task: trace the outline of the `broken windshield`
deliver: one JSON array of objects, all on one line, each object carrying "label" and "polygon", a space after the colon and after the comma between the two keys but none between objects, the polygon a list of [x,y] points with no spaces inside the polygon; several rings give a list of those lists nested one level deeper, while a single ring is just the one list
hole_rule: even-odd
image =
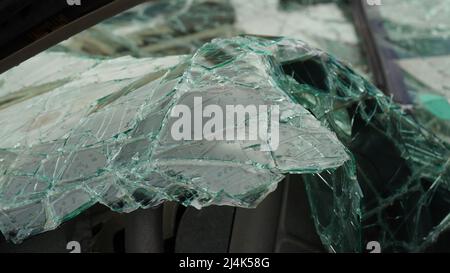
[{"label": "broken windshield", "polygon": [[[301,174],[305,182],[312,218],[323,245],[330,252],[362,252],[367,242],[378,241],[385,252],[424,251],[434,244],[449,228],[450,148],[438,126],[423,126],[427,120],[420,110],[410,113],[370,83],[371,75],[350,14],[350,6],[343,1],[224,1],[193,0],[189,1],[155,1],[146,3],[97,25],[30,59],[0,76],[0,172],[0,231],[10,240],[18,243],[32,235],[53,229],[99,202],[117,212],[130,212],[140,208],[151,208],[169,200],[198,208],[213,205],[223,205],[254,208],[271,192],[287,174]],[[398,64],[409,74],[407,79],[430,87],[417,92],[417,101],[434,116],[445,118],[448,108],[443,99],[445,89],[443,56],[430,56],[440,50],[400,50],[415,53],[399,55]],[[386,34],[395,46],[418,45],[400,28],[392,23]],[[401,9],[405,4],[386,2],[385,6],[375,7],[385,19],[405,25],[423,22],[394,16],[387,9],[389,3]],[[427,68],[425,64],[417,65],[415,57],[429,66],[426,76],[418,70]],[[436,16],[443,31],[447,30],[443,16]],[[422,13],[416,1],[410,14]],[[436,13],[449,12],[443,3]],[[437,31],[435,37],[447,37]],[[431,35],[427,28],[421,34]]]}]

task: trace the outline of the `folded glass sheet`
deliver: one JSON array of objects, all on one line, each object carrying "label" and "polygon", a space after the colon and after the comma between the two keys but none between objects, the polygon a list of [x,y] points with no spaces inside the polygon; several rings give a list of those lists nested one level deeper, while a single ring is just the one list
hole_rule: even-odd
[{"label": "folded glass sheet", "polygon": [[[245,38],[217,40],[202,47],[192,56],[135,59],[130,57],[107,60],[93,59],[60,53],[44,53],[1,75],[1,106],[0,117],[2,129],[0,147],[1,176],[0,189],[0,230],[10,240],[18,242],[31,235],[54,228],[96,203],[102,203],[115,211],[124,212],[157,206],[168,199],[199,208],[210,205],[228,205],[253,208],[268,194],[287,173],[315,173],[338,168],[351,157],[334,133],[320,123],[312,114],[299,104],[283,89],[282,82],[286,78],[268,44]],[[180,128],[175,125],[181,121],[173,114],[180,105],[196,114],[197,109],[226,108],[235,105],[248,109],[248,115],[240,116],[240,110],[230,113],[243,122],[229,123],[215,120],[215,129],[207,133],[200,123],[200,132],[207,136],[197,138],[197,124],[189,125],[190,117]],[[228,138],[228,132],[240,129],[250,132],[253,118],[267,119],[270,115],[270,129],[265,137],[251,138]],[[255,116],[250,107],[270,106],[271,112],[265,116]],[[306,45],[299,43],[286,46],[287,54],[297,46],[309,54]],[[179,132],[195,135],[193,139],[176,137]],[[202,118],[203,126],[207,126],[209,119]],[[226,131],[226,140],[218,136]],[[278,140],[272,144],[276,134]]]},{"label": "folded glass sheet", "polygon": [[[361,252],[369,241],[379,241],[383,252],[414,252],[428,250],[447,231],[450,224],[449,76],[450,5],[444,0],[383,0],[381,6],[370,7],[370,18],[381,18],[385,32],[377,37],[384,47],[396,53],[395,63],[404,71],[406,85],[413,98],[413,118],[352,69],[365,74],[367,70],[356,33],[347,12],[345,1],[309,0],[201,0],[183,1],[150,1],[123,13],[77,35],[0,76],[0,230],[10,240],[18,242],[34,234],[53,229],[98,202],[120,212],[156,206],[168,199],[199,208],[215,204],[254,208],[289,173],[301,173],[305,181],[316,229],[326,249],[331,252]],[[194,140],[174,140],[172,129],[178,120],[170,115],[178,104],[191,109],[238,104],[244,106],[259,105],[279,107],[279,145],[272,152],[261,148],[270,146],[269,139],[245,140]],[[250,112],[241,127],[248,130],[253,116]],[[246,33],[267,36],[262,38],[233,36]],[[268,36],[287,36],[305,41],[283,38],[272,38]],[[215,37],[229,38],[205,43]],[[232,126],[222,131],[237,130],[239,126]]]},{"label": "folded glass sheet", "polygon": [[[246,37],[213,40],[189,56],[137,59],[129,57],[107,60],[74,56],[63,53],[44,53],[1,75],[0,93],[1,97],[0,119],[3,130],[0,145],[0,229],[8,239],[18,242],[34,234],[53,229],[98,202],[120,212],[157,206],[168,199],[199,208],[213,204],[246,207],[254,207],[272,191],[287,173],[300,173],[305,181],[312,215],[318,234],[329,252],[361,252],[368,241],[379,241],[384,252],[409,251],[422,251],[433,245],[450,226],[450,147],[418,123],[365,79],[331,55],[293,39]],[[180,121],[170,113],[180,105],[192,110],[235,104],[244,106],[259,105],[278,106],[279,142],[274,149],[267,149],[273,136],[254,140],[219,139],[217,133],[250,128],[251,110],[240,125],[233,124],[213,133],[216,138],[196,138],[193,122],[191,140],[178,140],[173,133],[174,124]],[[72,64],[68,70],[63,64]]]}]

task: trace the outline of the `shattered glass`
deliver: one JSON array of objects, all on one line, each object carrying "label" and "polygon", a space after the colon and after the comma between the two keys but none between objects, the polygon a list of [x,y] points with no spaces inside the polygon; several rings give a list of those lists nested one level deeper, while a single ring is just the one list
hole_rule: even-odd
[{"label": "shattered glass", "polygon": [[107,57],[128,55],[139,57],[178,55],[192,53],[206,42],[216,37],[230,37],[239,34],[233,25],[234,19],[234,10],[229,0],[160,0],[156,1],[149,1],[102,22],[59,44],[52,50],[74,52],[91,55]]},{"label": "shattered glass", "polygon": [[[359,41],[344,1],[259,0],[247,1],[203,0],[181,1],[151,1],[123,13],[77,35],[0,76],[0,226],[5,237],[15,242],[54,228],[98,202],[120,212],[157,206],[168,199],[199,208],[210,205],[257,206],[288,173],[301,174],[305,182],[313,220],[324,247],[331,252],[362,252],[368,241],[379,241],[383,252],[415,252],[428,250],[448,230],[450,223],[450,148],[448,142],[448,29],[449,6],[443,1],[433,0],[432,9],[423,12],[424,1],[383,0],[383,5],[370,9],[383,18],[387,32],[382,41],[399,54],[397,63],[407,74],[407,87],[414,95],[414,117],[368,82],[368,72]],[[169,131],[174,122],[169,114],[176,103],[194,108],[194,97],[203,96],[203,106],[210,104],[267,104],[280,106],[280,147],[274,152],[260,151],[264,141],[175,141]],[[268,36],[287,36],[303,40],[276,38]],[[234,36],[248,33],[261,36]]]},{"label": "shattered glass", "polygon": [[247,34],[269,36],[284,36],[303,40],[313,46],[334,54],[351,65],[359,72],[370,77],[366,61],[363,55],[359,39],[350,15],[350,6],[343,0],[310,0],[306,1],[252,0],[243,1],[239,0],[162,0],[145,3],[105,21],[72,37],[56,46],[52,50],[78,53],[97,56],[116,56],[131,55],[137,57],[149,57],[188,54],[194,53],[200,46],[216,37],[228,38],[241,34]]},{"label": "shattered glass", "polygon": [[[84,58],[78,74],[67,71],[65,77],[50,78],[40,72],[27,83],[2,89],[2,93],[19,94],[25,89],[36,95],[9,105],[0,112],[7,137],[2,139],[1,230],[11,240],[19,241],[33,234],[53,228],[99,201],[117,211],[128,212],[140,207],[156,206],[165,200],[175,200],[184,204],[199,207],[215,204],[254,207],[273,189],[286,173],[303,173],[316,227],[324,245],[331,252],[361,251],[366,240],[380,240],[385,251],[419,251],[431,244],[449,225],[449,147],[420,126],[365,79],[330,55],[296,40],[237,37],[232,39],[219,39],[204,45],[191,57],[171,57],[137,60],[129,57],[103,61]],[[218,104],[260,102],[280,105],[280,147],[272,153],[265,153],[256,148],[262,144],[243,141],[174,141],[167,131],[172,121],[167,114],[176,101],[191,105],[193,95],[200,95]],[[30,60],[1,76],[4,81],[34,70],[37,63]],[[73,110],[60,100],[72,96],[76,103]],[[46,92],[41,92],[46,80],[59,82]],[[52,53],[43,53],[40,58],[58,60]],[[29,114],[29,118],[20,117],[21,123],[17,124],[17,112]],[[66,113],[80,114],[72,120]],[[107,70],[115,73],[98,73]],[[71,81],[61,83],[66,77]]]},{"label": "shattered glass", "polygon": [[[450,225],[449,187],[450,177],[450,153],[449,146],[418,124],[397,105],[361,77],[329,56],[318,54],[309,59],[306,68],[292,70],[294,78],[301,84],[289,83],[290,91],[297,101],[335,132],[342,143],[350,150],[353,160],[334,172],[328,172],[318,175],[306,175],[308,192],[317,229],[325,246],[333,252],[361,251],[362,244],[372,241],[379,241],[384,251],[416,252],[426,250]],[[317,66],[313,71],[322,71],[315,74],[314,81],[302,75],[297,75],[298,71],[307,71]],[[357,231],[359,223],[362,231],[362,241],[359,240]],[[354,221],[361,212],[361,222]],[[358,192],[356,184],[361,187],[362,195]],[[303,59],[298,65],[305,66]]]},{"label": "shattered glass", "polygon": [[377,34],[378,43],[384,48],[395,53],[395,57],[392,61],[404,72],[404,80],[407,90],[411,97],[416,117],[420,123],[448,142],[450,142],[450,61],[450,3],[446,0],[433,0],[429,1],[411,0],[385,0],[383,5],[371,10],[370,17],[381,22],[385,32]]},{"label": "shattered glass", "polygon": [[[244,48],[245,40],[237,39],[203,45],[192,58],[166,57],[155,59],[137,59],[126,57],[104,61],[70,56],[59,53],[45,53],[5,73],[2,78],[6,84],[1,91],[5,93],[7,106],[0,112],[2,122],[1,151],[2,173],[0,213],[0,228],[9,240],[19,241],[33,234],[56,227],[97,202],[104,204],[116,211],[129,212],[138,208],[157,206],[168,199],[199,208],[208,205],[227,205],[253,207],[274,189],[285,173],[311,173],[338,167],[349,158],[344,147],[332,133],[274,83],[282,73],[266,55]],[[274,152],[260,150],[265,140],[252,141],[242,140],[175,140],[171,129],[175,120],[169,113],[175,105],[183,104],[193,109],[196,96],[203,98],[205,107],[213,103],[217,105],[280,105],[280,144]],[[52,61],[74,63],[73,68],[56,72],[41,66],[61,67]],[[12,80],[28,73],[31,78],[18,82]],[[227,123],[224,130],[235,130]],[[245,128],[249,131],[249,124],[245,123]]]}]

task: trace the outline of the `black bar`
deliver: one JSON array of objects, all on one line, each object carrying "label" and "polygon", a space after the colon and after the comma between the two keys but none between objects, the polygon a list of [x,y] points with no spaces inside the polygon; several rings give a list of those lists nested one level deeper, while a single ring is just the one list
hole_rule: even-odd
[{"label": "black bar", "polygon": [[[69,269],[75,272],[102,272],[109,271],[111,267],[114,272],[238,272],[322,272],[326,270],[331,270],[325,272],[337,272],[341,270],[345,272],[384,272],[388,270],[402,272],[406,272],[410,269],[416,269],[422,265],[431,268],[447,268],[447,261],[450,255],[437,254],[433,255],[419,254],[297,254],[182,254],[133,254],[125,255],[91,254],[39,255],[35,254],[29,255],[20,255],[8,254],[0,257],[5,268],[12,268],[16,270],[27,270],[51,272],[56,271],[60,272]],[[212,260],[213,265],[209,268],[198,262],[202,260]],[[250,266],[249,257],[253,260],[259,259],[259,264]],[[196,262],[185,268],[186,262]],[[246,263],[241,262],[246,259]],[[234,265],[230,264],[231,260]]]}]

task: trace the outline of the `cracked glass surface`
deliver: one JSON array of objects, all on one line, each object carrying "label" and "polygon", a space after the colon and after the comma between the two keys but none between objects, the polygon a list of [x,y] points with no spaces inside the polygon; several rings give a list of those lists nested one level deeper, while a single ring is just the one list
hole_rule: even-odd
[{"label": "cracked glass surface", "polygon": [[378,33],[379,44],[395,53],[395,57],[392,61],[401,68],[404,73],[406,88],[411,97],[417,119],[426,127],[443,139],[450,142],[450,62],[450,1],[442,0],[423,1],[413,0],[387,0],[383,5],[371,11],[371,17],[379,20],[384,28],[384,33]]},{"label": "cracked glass surface", "polygon": [[359,72],[371,77],[362,51],[360,42],[351,18],[350,6],[346,1],[340,0],[246,0],[156,0],[138,6],[103,22],[59,44],[53,50],[64,51],[97,56],[116,56],[131,55],[137,57],[151,57],[194,53],[201,46],[215,37],[228,38],[242,34],[247,34],[269,36],[284,36],[303,40],[311,45],[331,53],[353,66]]},{"label": "cracked glass surface", "polygon": [[[302,173],[305,181],[313,219],[324,246],[331,252],[361,252],[366,241],[379,240],[384,251],[422,251],[434,243],[449,227],[450,151],[446,144],[418,124],[397,105],[361,76],[332,56],[297,40],[277,38],[237,37],[232,39],[218,39],[204,45],[193,56],[135,59],[129,57],[107,60],[68,56],[61,53],[45,53],[40,55],[41,61],[80,58],[79,73],[67,69],[66,76],[48,77],[43,69],[22,85],[2,86],[2,94],[9,96],[28,90],[28,97],[18,96],[16,104],[11,102],[0,113],[7,138],[2,138],[1,230],[9,239],[17,242],[33,234],[54,228],[63,221],[70,219],[96,202],[100,202],[117,211],[128,212],[140,207],[156,206],[165,200],[174,200],[186,205],[200,207],[214,204],[255,207],[287,173]],[[281,106],[280,148],[270,155],[254,148],[262,143],[186,141],[175,143],[167,132],[170,122],[166,115],[175,102],[190,103],[197,93],[215,102],[224,103],[237,100],[241,103],[260,101]],[[2,81],[33,71],[40,61],[33,59],[2,75]],[[77,106],[69,107],[63,102],[72,97]],[[80,113],[75,122],[65,113]],[[30,116],[17,118],[19,112]],[[99,71],[115,72],[105,74]]]},{"label": "cracked glass surface", "polygon": [[[329,56],[317,54],[309,60],[309,68],[316,67],[314,71],[323,71],[310,80],[302,75],[298,76],[297,81],[305,84],[290,84],[292,95],[304,106],[336,133],[343,144],[350,150],[353,160],[334,172],[328,172],[318,175],[306,175],[308,192],[317,229],[325,246],[332,252],[362,251],[361,247],[370,241],[379,241],[384,252],[410,252],[425,251],[449,226],[449,214],[450,150],[447,144],[417,123],[396,104],[357,74]],[[361,241],[358,233],[359,227],[362,233]],[[294,77],[299,70],[294,68]],[[361,217],[358,223],[358,212]],[[361,189],[359,193],[357,183]]]},{"label": "cracked glass surface", "polygon": [[[449,229],[450,150],[443,134],[436,133],[435,126],[422,126],[416,123],[435,119],[422,118],[417,110],[414,119],[346,64],[351,63],[356,71],[366,73],[366,67],[352,24],[342,11],[341,1],[280,1],[258,1],[261,5],[248,5],[242,1],[195,1],[158,1],[140,6],[98,25],[27,61],[19,67],[0,75],[0,121],[3,129],[0,150],[0,222],[2,234],[16,243],[34,234],[53,229],[99,201],[120,213],[155,206],[166,200],[174,200],[186,205],[200,207],[214,204],[253,207],[266,197],[287,173],[301,173],[306,185],[312,216],[323,244],[329,252],[362,252],[368,241],[379,241],[383,252],[426,251]],[[280,105],[284,114],[282,139],[278,155],[268,155],[257,149],[259,143],[174,142],[164,129],[171,123],[166,115],[175,101],[187,104],[200,92],[211,100],[233,97],[241,103],[258,101]],[[392,24],[392,45],[403,47],[421,45],[419,50],[400,50],[409,54],[397,62],[411,77],[409,87],[430,85],[418,100],[430,110],[423,113],[445,117],[448,109],[441,93],[447,77],[439,76],[448,68],[443,55],[422,57],[423,52],[446,52],[445,43],[412,43],[410,38],[400,39],[407,29]],[[331,52],[345,63],[296,39],[239,37],[203,43],[215,37],[231,37],[237,34],[257,32],[258,20],[251,15],[262,12],[279,19],[256,34],[274,36],[285,35],[306,40],[309,44]],[[427,28],[421,34],[444,40],[445,16],[426,20],[442,20],[436,33]],[[413,20],[418,10],[401,13],[412,16],[389,16],[388,5],[383,17],[394,21]],[[292,25],[297,20],[314,21],[314,28],[302,28],[302,24]],[[405,1],[390,1],[389,5],[405,8]],[[204,7],[213,7],[211,16],[205,16]],[[449,11],[442,5],[433,14]],[[153,58],[171,54],[189,55]],[[424,18],[420,17],[414,24],[423,24]],[[421,59],[418,66],[410,56]],[[439,44],[441,51],[428,47]],[[428,67],[427,74],[416,71]],[[135,56],[108,59],[125,55]],[[408,26],[410,22],[397,22]],[[131,19],[133,24],[124,24]]]},{"label": "cracked glass surface", "polygon": [[[253,207],[273,190],[286,173],[308,173],[337,168],[350,158],[334,133],[325,127],[309,112],[294,101],[276,82],[284,75],[267,52],[260,52],[256,42],[252,48],[251,40],[237,38],[232,40],[220,40],[206,44],[190,57],[171,57],[140,59],[125,57],[109,60],[92,59],[57,53],[44,53],[3,74],[2,79],[4,83],[1,90],[4,106],[0,113],[2,123],[1,150],[0,229],[7,238],[17,242],[31,235],[54,228],[97,202],[104,204],[116,211],[129,212],[141,207],[146,208],[156,206],[167,200],[176,201],[199,208],[210,205],[226,205]],[[202,97],[205,105],[278,105],[280,109],[280,143],[278,148],[271,152],[260,151],[264,141],[203,140],[179,141],[173,138],[171,130],[174,119],[169,114],[173,106],[181,104],[192,108],[195,96]],[[62,63],[72,63],[69,69],[46,69],[46,67],[61,67]],[[22,82],[13,80],[28,75]],[[234,129],[227,124],[224,130]]]}]

